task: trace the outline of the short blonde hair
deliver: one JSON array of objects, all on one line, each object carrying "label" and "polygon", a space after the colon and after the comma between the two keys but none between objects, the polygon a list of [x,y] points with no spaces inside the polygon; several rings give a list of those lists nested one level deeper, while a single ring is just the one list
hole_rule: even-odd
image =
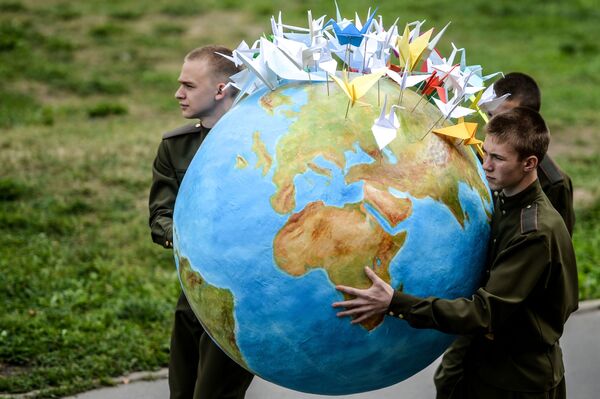
[{"label": "short blonde hair", "polygon": [[[208,45],[194,49],[185,56],[184,61],[200,60],[205,61],[210,68],[213,76],[224,83],[229,83],[229,77],[241,71],[233,62],[220,55],[221,54],[232,56],[232,50],[226,47],[218,45]],[[236,94],[238,90],[230,90],[231,93]]]}]

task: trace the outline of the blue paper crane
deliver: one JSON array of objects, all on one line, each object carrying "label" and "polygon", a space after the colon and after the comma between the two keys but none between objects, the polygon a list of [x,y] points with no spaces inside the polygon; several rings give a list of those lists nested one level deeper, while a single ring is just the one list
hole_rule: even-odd
[{"label": "blue paper crane", "polygon": [[332,25],[339,43],[341,45],[349,44],[358,47],[361,45],[364,35],[367,31],[376,13],[377,9],[375,9],[368,19],[360,31],[353,23],[350,23],[342,29],[338,23],[341,22],[341,19],[338,7],[336,1],[336,6],[338,21],[331,19],[327,23],[325,27]]}]

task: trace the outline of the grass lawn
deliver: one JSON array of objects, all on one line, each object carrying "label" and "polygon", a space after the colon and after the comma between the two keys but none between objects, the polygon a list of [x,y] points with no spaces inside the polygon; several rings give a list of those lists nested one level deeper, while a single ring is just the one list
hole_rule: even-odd
[{"label": "grass lawn", "polygon": [[[168,0],[142,1],[93,0],[74,2],[63,0],[0,0],[0,273],[0,396],[38,390],[38,397],[59,397],[110,382],[110,378],[127,372],[160,368],[166,364],[172,312],[179,289],[171,253],[151,243],[147,221],[147,198],[151,177],[151,164],[162,133],[183,124],[173,95],[182,58],[189,49],[214,42],[234,47],[243,39],[251,42],[270,28],[269,18],[285,3],[269,0]],[[580,298],[600,298],[600,129],[600,98],[594,88],[600,86],[600,11],[593,0],[544,0],[492,2],[481,0],[454,3],[438,0],[374,1],[339,1],[343,15],[366,14],[368,6],[378,5],[387,27],[398,16],[401,23],[427,18],[426,27],[442,27],[448,21],[453,21],[443,41],[442,53],[448,54],[450,41],[467,49],[468,64],[482,64],[485,71],[522,71],[533,75],[541,85],[543,96],[542,111],[553,133],[552,155],[574,181],[577,217],[574,239],[580,273]],[[309,0],[282,8],[285,23],[304,26],[307,8],[315,15],[336,15],[333,3]]]}]

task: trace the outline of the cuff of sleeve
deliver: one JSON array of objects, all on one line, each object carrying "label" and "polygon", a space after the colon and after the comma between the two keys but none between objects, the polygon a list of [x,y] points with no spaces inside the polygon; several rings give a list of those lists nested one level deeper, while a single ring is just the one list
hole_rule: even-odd
[{"label": "cuff of sleeve", "polygon": [[173,240],[173,233],[172,224],[166,228],[165,235],[166,240],[172,244]]},{"label": "cuff of sleeve", "polygon": [[421,299],[410,295],[405,294],[401,291],[395,290],[392,299],[388,308],[387,315],[398,318],[403,319],[409,314],[412,307],[416,304],[421,301]]},{"label": "cuff of sleeve", "polygon": [[172,226],[170,223],[168,226],[164,227],[158,224],[152,228],[151,234],[153,242],[162,246],[165,248],[172,248],[173,238],[172,230]]}]

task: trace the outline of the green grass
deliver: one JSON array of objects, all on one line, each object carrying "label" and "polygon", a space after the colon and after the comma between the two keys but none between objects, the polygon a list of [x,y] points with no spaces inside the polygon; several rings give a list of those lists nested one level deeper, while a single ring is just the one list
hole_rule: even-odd
[{"label": "green grass", "polygon": [[[140,3],[132,1],[0,0],[0,225],[0,298],[4,310],[0,315],[0,395],[39,390],[39,397],[57,397],[111,382],[110,378],[127,372],[160,368],[166,364],[172,311],[179,288],[170,252],[151,243],[147,220],[147,197],[151,176],[150,167],[162,132],[182,124],[173,96],[182,57],[190,49],[213,41],[234,47],[243,39],[251,42],[270,27],[269,16],[278,12],[284,3],[268,0],[245,1],[237,0],[159,0]],[[539,79],[543,94],[543,112],[552,130],[555,159],[572,176],[576,190],[577,223],[574,238],[580,273],[580,298],[600,298],[600,170],[599,99],[594,88],[600,84],[599,13],[594,1],[509,1],[495,4],[483,0],[455,3],[438,0],[361,2],[356,0],[339,2],[343,15],[366,14],[368,6],[377,4],[388,25],[398,16],[404,22],[427,18],[426,27],[452,23],[444,39],[443,52],[448,53],[450,40],[467,49],[467,58],[470,64],[483,64],[485,72],[522,70]],[[282,8],[285,23],[304,25],[307,8],[315,15],[336,15],[333,3],[311,0],[286,5]]]}]

